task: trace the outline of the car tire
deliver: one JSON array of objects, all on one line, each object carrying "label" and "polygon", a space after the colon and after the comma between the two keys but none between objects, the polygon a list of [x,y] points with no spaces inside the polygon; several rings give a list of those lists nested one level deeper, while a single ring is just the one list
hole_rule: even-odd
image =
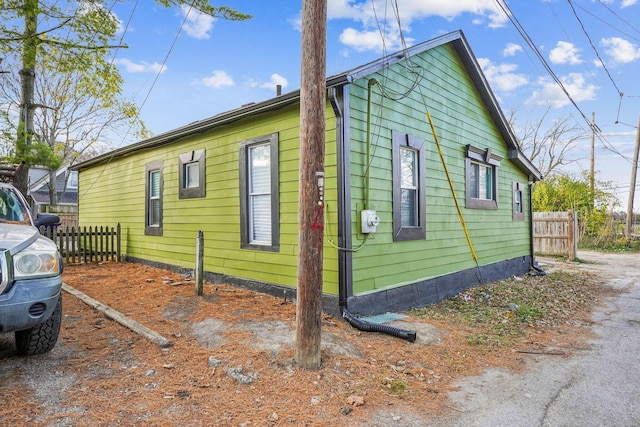
[{"label": "car tire", "polygon": [[15,332],[15,338],[17,353],[23,355],[34,355],[46,353],[52,350],[56,344],[59,334],[62,317],[62,295],[60,295],[56,306],[52,315],[47,321],[28,329]]}]

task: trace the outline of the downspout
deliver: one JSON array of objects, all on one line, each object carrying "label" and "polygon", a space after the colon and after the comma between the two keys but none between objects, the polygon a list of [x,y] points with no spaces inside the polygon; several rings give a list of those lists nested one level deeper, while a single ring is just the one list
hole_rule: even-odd
[{"label": "downspout", "polygon": [[546,272],[537,266],[535,261],[534,238],[533,212],[532,201],[533,200],[532,195],[534,182],[530,179],[529,186],[529,209],[529,220],[530,242],[530,269],[535,271],[534,275],[538,275],[542,276],[546,275]]},{"label": "downspout", "polygon": [[[347,280],[339,280],[339,294],[340,308],[344,319],[352,326],[359,330],[367,332],[377,332],[386,334],[413,342],[416,340],[416,332],[385,325],[364,321],[351,314],[347,309]],[[368,81],[367,113],[366,130],[366,147],[365,194],[364,209],[369,210],[370,173],[371,119],[371,99],[372,87],[379,82],[373,78]],[[329,96],[335,113],[338,120],[338,126],[341,130],[345,124],[336,97],[335,89],[332,88],[329,92]],[[347,259],[351,260],[350,241],[351,237],[349,233],[345,240],[349,240],[349,248],[346,250],[339,250],[339,271],[346,267]],[[345,143],[339,144],[338,154],[339,160],[346,160],[346,153],[340,150],[345,150]],[[346,213],[347,206],[347,198],[342,199],[344,207],[339,209],[339,224],[341,223],[340,212]],[[344,188],[339,184],[340,191],[346,192],[346,186],[347,180],[343,178]],[[339,170],[346,174],[348,165],[339,166]],[[338,134],[339,142],[345,142],[342,137],[345,133],[343,131]],[[346,241],[340,244],[341,248],[346,246]],[[343,277],[340,272],[339,277]]]},{"label": "downspout", "polygon": [[[338,246],[341,248],[346,247],[350,248],[351,241],[348,224],[346,212],[350,204],[348,194],[348,168],[345,144],[345,124],[344,115],[337,94],[337,89],[331,86],[328,90],[328,97],[336,118],[336,135],[337,171],[338,191],[337,195],[338,231]],[[339,293],[338,298],[340,314],[345,308],[346,310],[349,283],[351,279],[350,273],[350,259],[351,255],[348,251],[338,250],[338,289]]]}]

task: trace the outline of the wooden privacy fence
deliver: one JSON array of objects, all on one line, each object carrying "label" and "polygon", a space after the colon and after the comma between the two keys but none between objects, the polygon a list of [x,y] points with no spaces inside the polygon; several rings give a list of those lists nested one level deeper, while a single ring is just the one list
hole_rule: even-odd
[{"label": "wooden privacy fence", "polygon": [[60,227],[41,227],[40,233],[54,241],[56,243],[65,263],[79,263],[109,261],[120,261],[120,244],[121,242],[120,223],[115,228],[106,226],[84,227],[66,227],[63,229]]},{"label": "wooden privacy fence", "polygon": [[573,261],[576,256],[578,238],[577,215],[571,210],[564,212],[533,212],[534,253],[549,255],[557,255],[568,256],[569,260]]}]

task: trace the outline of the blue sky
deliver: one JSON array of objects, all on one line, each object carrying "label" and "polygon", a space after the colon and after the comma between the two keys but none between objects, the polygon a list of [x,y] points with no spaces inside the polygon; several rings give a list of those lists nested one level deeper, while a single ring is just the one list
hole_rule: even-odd
[{"label": "blue sky", "polygon": [[[454,30],[464,32],[506,115],[517,107],[519,121],[536,120],[549,108],[549,119],[570,117],[573,123],[588,131],[584,115],[590,120],[593,112],[603,137],[596,140],[596,167],[599,179],[613,182],[620,187],[621,209],[626,210],[632,160],[640,107],[640,0],[543,0],[507,1],[513,17],[526,33],[523,37],[495,0],[328,0],[327,45],[327,76],[337,74],[402,49],[402,38],[410,46]],[[129,46],[116,52],[116,61],[126,82],[125,94],[141,106],[142,119],[155,135],[248,103],[262,101],[274,97],[277,84],[281,84],[285,93],[300,88],[301,1],[279,0],[261,1],[233,0],[212,5],[224,5],[254,16],[250,21],[231,22],[200,15],[187,7],[166,9],[149,2],[119,4],[114,11],[122,22],[123,42]],[[570,171],[589,168],[590,138],[584,138],[569,155],[577,161]],[[571,96],[571,101],[553,80],[546,67],[550,68]],[[636,193],[636,211],[640,210],[640,188]],[[123,139],[116,147],[135,142]],[[529,47],[524,36],[528,38],[537,51]]]}]

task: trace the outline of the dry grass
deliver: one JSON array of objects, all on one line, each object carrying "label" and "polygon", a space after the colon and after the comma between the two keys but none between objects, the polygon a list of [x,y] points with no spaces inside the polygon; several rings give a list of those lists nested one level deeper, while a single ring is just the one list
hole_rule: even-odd
[{"label": "dry grass", "polygon": [[[271,325],[286,325],[295,330],[295,305],[277,298],[230,287],[205,284],[205,296],[196,297],[192,283],[174,273],[134,264],[105,263],[100,265],[68,265],[63,278],[68,284],[154,330],[173,341],[173,347],[163,350],[66,294],[64,300],[65,317],[58,347],[44,358],[59,355],[58,374],[73,379],[54,403],[42,404],[43,397],[22,380],[20,368],[0,384],[0,392],[5,403],[0,418],[0,425],[40,425],[109,426],[126,425],[239,426],[304,425],[308,426],[366,425],[374,413],[381,408],[437,414],[448,410],[446,398],[456,378],[477,374],[491,365],[517,369],[524,367],[525,352],[549,352],[568,356],[585,345],[591,308],[612,291],[601,286],[601,279],[588,275],[550,275],[544,278],[525,277],[520,281],[505,281],[467,292],[471,299],[459,296],[428,309],[408,313],[412,321],[434,324],[443,332],[440,341],[425,347],[384,335],[361,332],[328,315],[323,318],[323,337],[330,337],[334,345],[322,350],[323,367],[315,373],[299,369],[293,362],[294,344],[283,339],[278,350],[257,346],[263,338],[255,334],[257,323],[268,332]],[[553,306],[545,305],[542,314],[535,310],[509,311],[508,303],[536,306],[501,296],[518,288],[524,292],[532,289],[540,304],[553,300]],[[192,325],[213,320],[221,327],[211,332],[216,345],[203,345],[203,338],[197,336]],[[511,317],[520,324],[508,327],[507,339],[495,340],[496,329]],[[253,382],[242,385],[228,374],[236,367]],[[278,340],[281,329],[274,329],[272,338]],[[211,356],[220,363],[214,367],[208,362]]]}]

